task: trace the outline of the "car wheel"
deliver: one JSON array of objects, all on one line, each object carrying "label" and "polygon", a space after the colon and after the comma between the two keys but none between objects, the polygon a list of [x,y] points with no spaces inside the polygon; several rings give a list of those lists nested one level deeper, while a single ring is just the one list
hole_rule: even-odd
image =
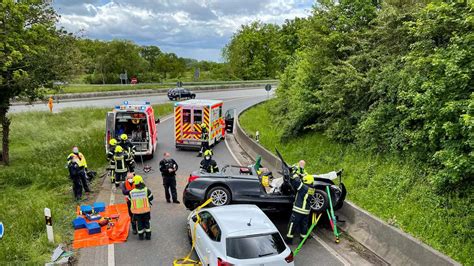
[{"label": "car wheel", "polygon": [[191,99],[195,99],[196,95],[191,95]]},{"label": "car wheel", "polygon": [[231,200],[231,194],[227,188],[221,186],[217,186],[209,190],[207,194],[207,198],[211,198],[212,200],[211,204],[209,205],[216,206],[222,206],[230,204]]},{"label": "car wheel", "polygon": [[338,210],[342,207],[347,194],[347,191],[344,184],[342,182],[339,187],[340,189],[339,191],[339,189],[335,191],[335,200],[336,204],[333,206],[334,210]]},{"label": "car wheel", "polygon": [[319,189],[316,189],[314,195],[311,197],[310,204],[312,210],[318,213],[320,213],[324,212],[327,208],[329,203],[328,202],[328,198],[327,193]]}]

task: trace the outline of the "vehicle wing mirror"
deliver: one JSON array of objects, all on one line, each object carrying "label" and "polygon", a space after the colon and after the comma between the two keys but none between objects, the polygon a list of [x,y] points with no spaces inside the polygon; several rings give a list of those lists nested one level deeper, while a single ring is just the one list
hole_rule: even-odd
[{"label": "vehicle wing mirror", "polygon": [[160,123],[160,119],[158,118],[156,119],[155,120],[155,124],[159,124]]}]

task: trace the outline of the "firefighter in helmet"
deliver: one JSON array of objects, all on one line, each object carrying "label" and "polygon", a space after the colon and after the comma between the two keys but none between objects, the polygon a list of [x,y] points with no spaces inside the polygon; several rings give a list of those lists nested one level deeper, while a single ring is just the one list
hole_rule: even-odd
[{"label": "firefighter in helmet", "polygon": [[314,187],[313,189],[314,177],[311,175],[307,174],[301,177],[301,175],[296,172],[299,169],[292,168],[294,169],[293,174],[290,179],[290,183],[296,192],[296,194],[288,227],[287,239],[287,243],[292,245],[295,232],[299,233],[302,239],[306,236],[308,229],[308,216],[310,213],[310,202],[311,198],[314,194]]},{"label": "firefighter in helmet", "polygon": [[133,178],[135,188],[130,191],[128,196],[131,205],[130,210],[132,212],[135,222],[136,220],[138,235],[140,240],[146,239],[149,240],[151,239],[150,212],[151,210],[151,202],[153,199],[153,194],[145,185],[142,177],[136,174]]},{"label": "firefighter in helmet", "polygon": [[115,176],[115,187],[119,187],[120,183],[124,181],[127,175],[128,170],[127,165],[128,155],[123,149],[121,146],[117,145],[115,149],[114,155],[113,157],[115,169],[114,168]]},{"label": "firefighter in helmet", "polygon": [[206,150],[204,153],[204,158],[201,162],[200,165],[200,169],[201,169],[208,173],[215,173],[219,171],[216,161],[212,159],[212,156],[213,154],[211,150]]},{"label": "firefighter in helmet", "polygon": [[106,155],[109,162],[109,166],[108,170],[112,170],[111,171],[110,175],[111,183],[114,183],[115,181],[115,174],[114,170],[115,168],[115,164],[114,159],[115,149],[118,143],[116,139],[115,138],[111,138],[109,142],[109,148]]},{"label": "firefighter in helmet", "polygon": [[199,126],[201,126],[201,147],[199,152],[198,157],[201,157],[203,153],[209,149],[209,131],[206,124],[204,123],[203,123]]},{"label": "firefighter in helmet", "polygon": [[121,134],[120,137],[121,140],[119,144],[128,155],[127,161],[127,166],[130,172],[134,172],[135,164],[134,158],[136,150],[136,148],[128,138],[127,134]]}]

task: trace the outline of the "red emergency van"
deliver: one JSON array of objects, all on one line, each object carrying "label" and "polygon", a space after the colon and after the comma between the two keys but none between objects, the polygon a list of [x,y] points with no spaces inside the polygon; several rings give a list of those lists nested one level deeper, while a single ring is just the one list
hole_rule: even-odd
[{"label": "red emergency van", "polygon": [[150,104],[150,102],[138,103],[131,103],[125,100],[122,105],[117,105],[112,111],[107,113],[106,124],[106,152],[109,147],[109,140],[112,138],[119,140],[121,134],[127,134],[128,138],[136,147],[136,155],[152,157],[156,150],[157,142],[157,129],[156,124],[159,123],[159,119],[155,119],[153,107]]}]

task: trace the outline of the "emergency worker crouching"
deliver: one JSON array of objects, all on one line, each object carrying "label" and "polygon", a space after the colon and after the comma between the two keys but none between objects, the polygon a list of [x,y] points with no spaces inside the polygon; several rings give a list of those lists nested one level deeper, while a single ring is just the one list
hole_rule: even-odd
[{"label": "emergency worker crouching", "polygon": [[153,199],[153,193],[145,186],[142,176],[136,175],[133,179],[135,188],[130,191],[128,196],[131,205],[130,209],[137,224],[139,239],[142,240],[145,238],[150,241],[151,237],[150,215],[151,207],[151,202]]},{"label": "emergency worker crouching", "polygon": [[204,158],[200,163],[200,169],[201,169],[208,173],[215,173],[219,171],[216,161],[212,159],[212,151],[210,150],[206,150],[204,153]]}]

